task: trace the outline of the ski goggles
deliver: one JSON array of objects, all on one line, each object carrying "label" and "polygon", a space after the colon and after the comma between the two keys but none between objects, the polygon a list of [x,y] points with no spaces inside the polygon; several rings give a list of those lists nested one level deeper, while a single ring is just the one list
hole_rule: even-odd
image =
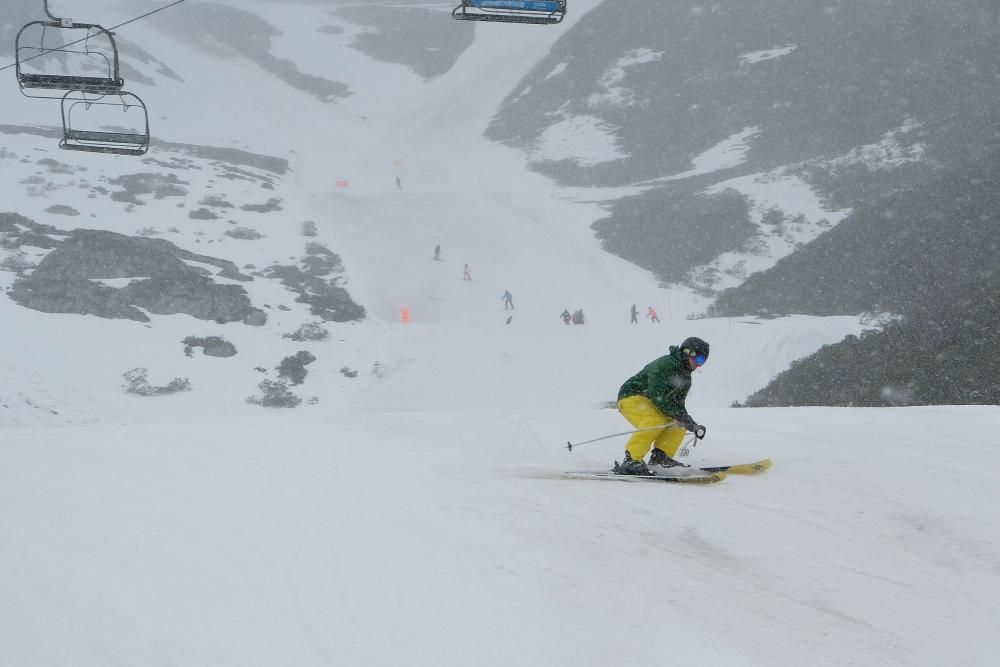
[{"label": "ski goggles", "polygon": [[692,359],[697,366],[702,366],[707,360],[707,355],[703,354],[690,355]]}]

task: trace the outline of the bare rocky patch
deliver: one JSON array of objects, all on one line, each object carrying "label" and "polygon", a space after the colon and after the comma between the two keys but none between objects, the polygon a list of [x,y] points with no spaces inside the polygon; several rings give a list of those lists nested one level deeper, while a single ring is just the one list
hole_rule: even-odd
[{"label": "bare rocky patch", "polygon": [[195,348],[201,347],[204,355],[208,356],[224,358],[235,356],[238,353],[236,347],[224,337],[215,336],[203,337],[188,336],[182,341],[185,347],[184,351],[187,356],[192,356]]},{"label": "bare rocky patch", "polygon": [[174,174],[139,173],[124,175],[107,181],[112,185],[119,186],[120,190],[111,192],[111,200],[138,205],[146,204],[139,197],[143,195],[153,195],[154,199],[163,199],[167,197],[184,196],[188,195],[188,191],[184,186],[191,184],[180,179]]},{"label": "bare rocky patch", "polygon": [[273,265],[263,273],[266,277],[279,279],[287,288],[299,295],[296,301],[310,306],[311,313],[325,321],[341,322],[362,320],[365,316],[365,309],[352,299],[346,289],[341,286],[343,267],[341,260],[337,255],[319,243],[311,242],[306,245],[306,256],[301,260],[299,265]]},{"label": "bare rocky patch", "polygon": [[[238,285],[216,283],[210,270],[201,265],[215,267],[219,276],[239,281],[253,280],[241,273],[232,262],[183,250],[165,239],[130,236],[99,230],[76,229],[71,232],[60,232],[54,228],[39,225],[15,214],[0,215],[0,229],[8,243],[52,248],[31,274],[15,281],[10,293],[11,298],[22,306],[43,312],[85,314],[147,322],[149,318],[144,311],[164,315],[184,313],[196,318],[220,323],[241,322],[250,325],[262,325],[268,319],[263,311],[253,307],[245,290]],[[65,238],[54,239],[49,234],[66,234]]]},{"label": "bare rocky patch", "polygon": [[263,204],[245,204],[239,207],[241,210],[251,212],[266,213],[283,210],[281,198],[272,198]]},{"label": "bare rocky patch", "polygon": [[44,210],[47,213],[58,215],[63,215],[72,217],[80,215],[79,211],[70,206],[64,205],[53,205]]}]

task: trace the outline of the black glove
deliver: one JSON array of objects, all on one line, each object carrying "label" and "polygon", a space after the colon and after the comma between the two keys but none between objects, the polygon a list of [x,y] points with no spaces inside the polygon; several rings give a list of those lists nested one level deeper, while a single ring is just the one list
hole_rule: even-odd
[{"label": "black glove", "polygon": [[687,430],[695,434],[695,436],[698,440],[705,438],[706,428],[696,423],[690,415],[686,413],[677,418],[677,421]]}]

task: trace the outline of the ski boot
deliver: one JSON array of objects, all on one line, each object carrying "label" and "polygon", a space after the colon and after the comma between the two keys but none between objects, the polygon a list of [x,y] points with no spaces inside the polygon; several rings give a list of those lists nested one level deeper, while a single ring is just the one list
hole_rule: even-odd
[{"label": "ski boot", "polygon": [[650,456],[648,469],[650,474],[666,477],[674,477],[697,476],[704,473],[700,469],[678,461],[668,456],[665,451],[654,447]]},{"label": "ski boot", "polygon": [[667,455],[665,451],[654,447],[650,456],[649,463],[650,466],[658,466],[664,468],[670,468],[680,466],[684,466],[685,464],[673,459]]},{"label": "ski boot", "polygon": [[627,450],[621,464],[616,463],[614,470],[615,474],[626,475],[650,475],[652,474],[642,459],[633,460],[630,454]]}]

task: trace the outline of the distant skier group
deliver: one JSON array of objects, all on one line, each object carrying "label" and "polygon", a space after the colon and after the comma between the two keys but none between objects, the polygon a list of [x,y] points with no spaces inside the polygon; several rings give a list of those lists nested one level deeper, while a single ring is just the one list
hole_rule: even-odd
[{"label": "distant skier group", "polygon": [[[661,323],[656,311],[651,305],[647,309],[646,317],[650,319],[651,323]],[[638,323],[638,309],[636,304],[632,304],[630,310],[630,321],[633,325]]]},{"label": "distant skier group", "polygon": [[[565,325],[583,325],[586,321],[582,308],[571,311],[565,308],[559,317]],[[515,310],[512,293],[506,289],[501,297],[505,311],[511,311]],[[656,310],[653,306],[648,306],[645,315],[651,323],[661,323]],[[633,303],[630,308],[630,320],[631,324],[637,324],[639,312],[637,305]],[[463,266],[462,281],[472,281],[470,265],[466,262]],[[432,260],[437,261],[443,261],[441,245],[437,244],[434,248]],[[512,318],[508,318],[506,323],[510,324]]]}]

